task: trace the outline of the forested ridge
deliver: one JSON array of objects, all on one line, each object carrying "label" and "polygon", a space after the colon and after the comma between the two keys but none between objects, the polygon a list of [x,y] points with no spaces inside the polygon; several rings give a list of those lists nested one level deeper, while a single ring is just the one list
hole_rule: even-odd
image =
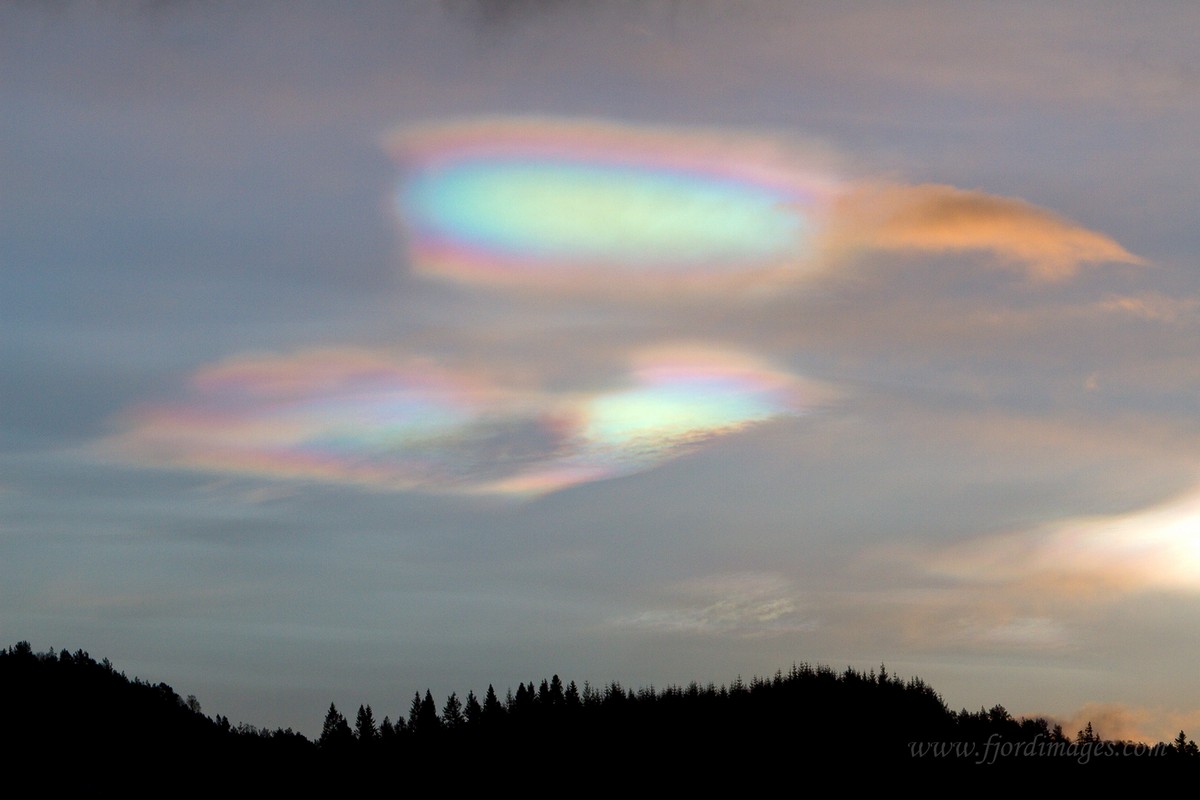
[{"label": "forested ridge", "polygon": [[[35,652],[26,641],[0,650],[0,701],[10,753],[107,756],[134,751],[142,756],[217,755],[229,763],[300,765],[311,771],[327,766],[449,763],[452,759],[482,767],[529,760],[560,765],[573,758],[643,760],[660,768],[719,769],[738,763],[824,766],[849,760],[937,768],[1002,769],[1020,764],[1075,769],[1120,764],[1194,765],[1200,763],[1198,748],[1182,731],[1174,742],[1152,745],[1106,740],[1090,726],[1069,735],[1043,718],[1013,718],[1000,704],[978,712],[949,710],[938,693],[918,678],[903,679],[881,668],[865,672],[800,663],[772,676],[715,684],[629,689],[613,683],[600,687],[552,678],[518,684],[516,690],[452,693],[439,704],[428,690],[414,693],[408,708],[379,718],[368,703],[344,713],[331,703],[315,740],[289,729],[267,730],[220,715],[206,716],[195,696],[182,697],[169,685],[128,678],[105,659],[98,662],[83,650]],[[620,770],[624,761],[613,760],[610,768]]]}]

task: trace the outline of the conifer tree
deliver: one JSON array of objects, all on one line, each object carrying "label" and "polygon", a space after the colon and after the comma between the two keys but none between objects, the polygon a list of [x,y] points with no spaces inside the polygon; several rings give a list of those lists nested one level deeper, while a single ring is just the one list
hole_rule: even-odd
[{"label": "conifer tree", "polygon": [[457,698],[456,693],[451,692],[446,701],[442,710],[441,718],[443,726],[451,731],[456,730],[464,724],[465,720],[462,711],[462,704]]},{"label": "conifer tree", "polygon": [[425,736],[435,733],[441,726],[435,703],[432,697],[431,691],[427,689],[425,696],[417,704],[417,712],[412,726],[415,733],[419,736]]},{"label": "conifer tree", "polygon": [[463,709],[463,715],[468,726],[472,727],[476,727],[481,723],[482,715],[482,707],[471,689],[468,694],[466,702]]},{"label": "conifer tree", "polygon": [[355,732],[356,737],[361,741],[368,741],[373,740],[378,737],[379,733],[375,723],[372,710],[369,705],[363,706],[361,704],[356,717]]},{"label": "conifer tree", "polygon": [[482,714],[481,718],[485,725],[492,725],[498,723],[503,716],[504,708],[498,699],[493,686],[489,683],[482,709]]},{"label": "conifer tree", "polygon": [[410,706],[408,717],[408,726],[410,730],[415,731],[416,730],[421,709],[421,698],[419,692],[414,692],[414,696]]},{"label": "conifer tree", "polygon": [[336,708],[332,701],[323,724],[322,733],[318,743],[321,747],[337,747],[352,739],[353,735],[346,719]]}]

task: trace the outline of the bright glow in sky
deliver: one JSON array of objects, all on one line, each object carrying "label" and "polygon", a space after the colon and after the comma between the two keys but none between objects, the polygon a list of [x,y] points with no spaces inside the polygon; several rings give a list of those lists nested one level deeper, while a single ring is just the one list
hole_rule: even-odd
[{"label": "bright glow in sky", "polygon": [[1193,494],[1161,505],[1124,514],[1068,520],[1043,529],[993,536],[959,545],[931,559],[932,571],[973,583],[1054,587],[1066,596],[1080,596],[1104,602],[1117,602],[1130,593],[1157,591],[1200,592],[1200,494]]}]

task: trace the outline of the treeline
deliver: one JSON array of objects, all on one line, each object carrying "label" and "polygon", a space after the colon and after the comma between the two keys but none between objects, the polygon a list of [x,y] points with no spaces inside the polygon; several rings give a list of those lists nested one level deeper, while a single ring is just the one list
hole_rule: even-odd
[{"label": "treeline", "polygon": [[204,715],[195,697],[182,698],[168,685],[127,678],[106,660],[97,663],[84,650],[35,653],[26,641],[0,651],[0,696],[12,752],[114,754],[121,751],[163,756],[180,753],[216,755],[231,763],[273,764],[307,772],[331,766],[460,763],[479,769],[506,769],[529,760],[561,767],[581,757],[619,771],[640,760],[660,768],[719,769],[732,764],[793,765],[803,762],[814,768],[850,762],[927,767],[982,767],[1076,765],[1118,762],[1200,763],[1200,750],[1182,731],[1174,742],[1150,746],[1102,739],[1090,725],[1071,736],[1042,718],[1015,719],[1001,706],[975,712],[949,710],[939,695],[918,678],[903,679],[882,668],[865,672],[801,664],[769,677],[729,683],[628,689],[614,682],[602,687],[551,679],[520,684],[501,699],[491,685],[481,697],[452,693],[438,706],[430,691],[415,694],[406,712],[378,720],[371,706],[363,703],[349,718],[330,703],[320,736],[314,741],[290,729],[267,730]]}]

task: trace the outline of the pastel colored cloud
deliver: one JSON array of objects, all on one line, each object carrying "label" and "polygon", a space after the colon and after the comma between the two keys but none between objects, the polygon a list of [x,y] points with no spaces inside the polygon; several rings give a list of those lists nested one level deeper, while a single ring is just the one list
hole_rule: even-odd
[{"label": "pastel colored cloud", "polygon": [[478,429],[486,425],[486,408],[500,400],[492,387],[419,360],[397,360],[377,352],[349,349],[319,349],[286,356],[239,356],[200,370],[193,376],[191,397],[181,404],[142,408],[129,415],[130,429],[108,442],[117,451],[139,461],[233,473],[344,481],[374,485],[415,487],[454,483],[463,471],[472,472],[461,452],[465,431],[474,429],[477,440],[482,438]]},{"label": "pastel colored cloud", "polygon": [[1087,262],[1143,263],[1113,240],[1023,201],[940,185],[882,184],[836,177],[813,150],[760,136],[629,125],[593,120],[492,118],[417,127],[392,134],[385,143],[405,173],[396,196],[396,210],[406,230],[411,264],[417,272],[479,283],[607,292],[654,288],[721,290],[735,282],[808,276],[870,250],[937,253],[986,252],[1041,279],[1066,279]]},{"label": "pastel colored cloud", "polygon": [[797,379],[745,354],[691,345],[677,345],[643,351],[635,360],[629,386],[574,399],[567,414],[576,425],[567,453],[495,484],[492,489],[508,492],[543,491],[597,479],[631,474],[669,461],[717,438],[775,418],[799,412],[814,392],[801,386]]},{"label": "pastel colored cloud", "polygon": [[622,125],[603,121],[536,119],[489,119],[406,130],[389,137],[388,147],[406,171],[395,204],[408,232],[412,265],[421,272],[496,283],[528,280],[551,286],[593,278],[672,283],[707,282],[796,264],[808,257],[824,211],[837,190],[833,178],[802,164],[775,143],[747,136]]},{"label": "pastel colored cloud", "polygon": [[446,369],[426,360],[361,349],[321,349],[292,354],[236,357],[196,372],[183,402],[136,409],[126,416],[123,431],[105,442],[105,450],[137,463],[255,476],[325,481],[385,489],[518,495],[536,495],[582,483],[647,470],[715,439],[765,421],[801,412],[804,400],[799,380],[744,355],[692,345],[649,349],[636,358],[627,384],[591,393],[556,393],[502,386],[484,377]]}]

